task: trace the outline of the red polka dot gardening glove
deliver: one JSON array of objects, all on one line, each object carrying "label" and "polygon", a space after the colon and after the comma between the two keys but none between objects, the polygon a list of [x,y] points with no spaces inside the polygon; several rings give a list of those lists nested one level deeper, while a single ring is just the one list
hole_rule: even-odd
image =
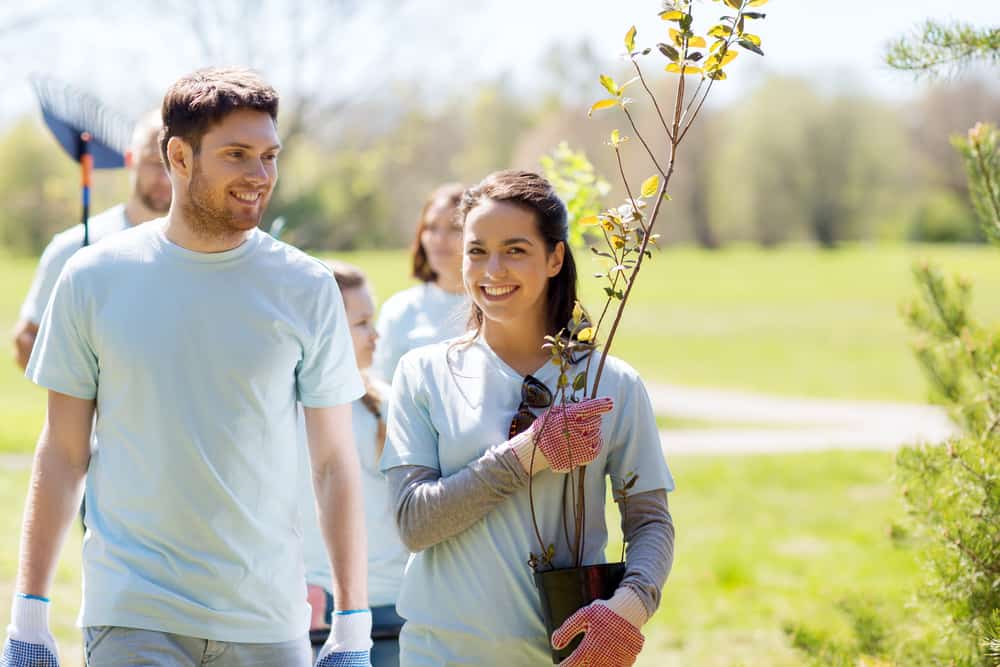
[{"label": "red polka dot gardening glove", "polygon": [[516,455],[526,470],[531,466],[532,440],[537,446],[534,456],[533,474],[547,467],[558,473],[567,473],[575,467],[590,464],[602,449],[601,430],[602,415],[613,410],[613,400],[605,397],[551,407],[537,419],[525,433],[514,438],[511,442]]},{"label": "red polka dot gardening glove", "polygon": [[584,636],[580,644],[569,657],[558,664],[562,667],[628,667],[633,665],[644,644],[644,638],[639,629],[646,617],[645,608],[635,593],[622,586],[611,600],[598,600],[574,613],[552,635],[552,646],[557,649],[563,648],[582,632]]}]

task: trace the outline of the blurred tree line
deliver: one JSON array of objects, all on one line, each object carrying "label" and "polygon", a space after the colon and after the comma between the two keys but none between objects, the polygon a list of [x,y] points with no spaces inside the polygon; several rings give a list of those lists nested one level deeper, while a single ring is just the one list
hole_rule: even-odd
[{"label": "blurred tree line", "polygon": [[[731,242],[753,242],[766,246],[805,241],[832,247],[849,240],[902,240],[938,242],[980,242],[984,236],[970,208],[965,170],[947,139],[982,118],[1000,118],[1000,91],[983,80],[941,81],[926,89],[914,102],[892,103],[858,94],[849,82],[832,89],[799,78],[773,77],[762,81],[742,105],[705,110],[693,130],[698,151],[682,152],[662,233],[667,243],[695,243],[710,249]],[[495,169],[511,167],[539,169],[539,160],[562,141],[585,151],[601,175],[614,174],[613,152],[601,143],[613,127],[611,119],[587,118],[584,100],[600,86],[580,78],[586,67],[571,71],[554,55],[549,64],[551,93],[525,98],[503,77],[429,108],[417,105],[415,92],[399,84],[387,98],[337,106],[335,129],[319,120],[296,116],[280,165],[281,178],[267,217],[286,217],[286,239],[312,251],[402,246],[409,242],[424,195],[440,182],[456,180],[471,184]],[[17,158],[0,164],[0,244],[20,253],[38,253],[52,235],[76,222],[78,213],[78,174],[36,118],[26,118],[0,133],[0,151]],[[123,199],[128,187],[123,173],[102,173],[94,186],[95,211]],[[639,150],[628,151],[635,165],[628,173],[644,170]],[[638,126],[657,121],[639,113]],[[611,191],[609,202],[625,195]]]}]

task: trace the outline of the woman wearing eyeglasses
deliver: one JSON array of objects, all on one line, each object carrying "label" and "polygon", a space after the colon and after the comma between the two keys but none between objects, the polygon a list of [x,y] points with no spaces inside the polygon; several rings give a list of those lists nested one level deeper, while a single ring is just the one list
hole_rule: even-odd
[{"label": "woman wearing eyeglasses", "polygon": [[[555,567],[573,566],[562,522],[563,481],[570,468],[586,464],[586,523],[584,564],[604,563],[606,477],[618,488],[631,473],[638,473],[623,525],[628,548],[625,579],[611,599],[596,602],[573,615],[553,636],[561,647],[586,627],[584,640],[564,665],[632,665],[644,641],[639,629],[658,607],[661,589],[672,563],[673,527],[665,494],[675,486],[664,459],[649,398],[636,372],[620,360],[608,358],[597,399],[569,405],[562,420],[559,406],[548,408],[550,418],[532,419],[550,406],[559,371],[542,347],[543,335],[554,335],[569,322],[576,297],[576,269],[567,245],[566,210],[547,181],[534,173],[496,172],[465,193],[459,210],[463,228],[463,281],[472,301],[473,330],[461,339],[425,347],[403,356],[394,379],[382,469],[386,472],[401,539],[414,554],[405,573],[397,609],[407,620],[401,635],[401,665],[549,665],[551,637],[547,636],[527,559],[539,550],[529,509],[528,484],[533,439],[537,439],[532,496],[542,536],[555,544]],[[570,376],[585,368],[582,359]],[[563,424],[569,429],[569,452]]]},{"label": "woman wearing eyeglasses", "polygon": [[438,187],[430,194],[422,209],[411,252],[412,274],[421,284],[393,295],[382,305],[377,325],[380,341],[372,366],[373,374],[391,383],[398,360],[409,350],[460,335],[466,330],[467,309],[461,271],[462,264],[461,225],[454,217],[464,187],[456,182]]},{"label": "woman wearing eyeglasses", "polygon": [[[392,525],[389,512],[389,493],[385,479],[378,469],[378,462],[385,442],[385,404],[389,388],[368,374],[377,339],[374,327],[374,305],[368,282],[359,268],[342,262],[328,262],[342,295],[352,339],[355,359],[364,381],[366,394],[352,405],[352,426],[360,463],[368,552],[368,596],[372,614],[372,637],[371,664],[375,667],[398,667],[398,633],[403,621],[396,613],[395,605],[403,573],[409,554]],[[327,638],[331,622],[336,623],[343,618],[334,615],[330,585],[332,578],[329,561],[317,519],[308,455],[300,457],[302,486],[300,504],[303,523],[303,540],[308,600],[312,609],[310,632],[317,646]],[[304,431],[300,436],[301,446],[306,448]]]}]

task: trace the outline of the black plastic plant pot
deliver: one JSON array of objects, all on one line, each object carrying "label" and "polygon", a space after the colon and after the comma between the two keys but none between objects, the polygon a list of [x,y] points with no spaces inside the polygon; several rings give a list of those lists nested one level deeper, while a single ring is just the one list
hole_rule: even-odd
[{"label": "black plastic plant pot", "polygon": [[[620,562],[571,568],[557,569],[534,573],[534,582],[539,592],[543,616],[549,640],[554,631],[576,611],[598,599],[610,599],[625,575],[625,564]],[[569,656],[583,639],[582,634],[561,650],[552,649],[553,664],[557,664]]]}]

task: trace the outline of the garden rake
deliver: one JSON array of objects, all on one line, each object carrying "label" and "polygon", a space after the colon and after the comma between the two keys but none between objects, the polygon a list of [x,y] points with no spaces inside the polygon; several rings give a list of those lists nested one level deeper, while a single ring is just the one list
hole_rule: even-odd
[{"label": "garden rake", "polygon": [[127,149],[132,125],[126,118],[104,106],[95,96],[47,76],[33,74],[31,81],[40,105],[45,123],[65,152],[81,166],[83,246],[89,245],[89,231],[88,227],[92,173],[94,169],[109,169],[125,167],[128,162]]}]

